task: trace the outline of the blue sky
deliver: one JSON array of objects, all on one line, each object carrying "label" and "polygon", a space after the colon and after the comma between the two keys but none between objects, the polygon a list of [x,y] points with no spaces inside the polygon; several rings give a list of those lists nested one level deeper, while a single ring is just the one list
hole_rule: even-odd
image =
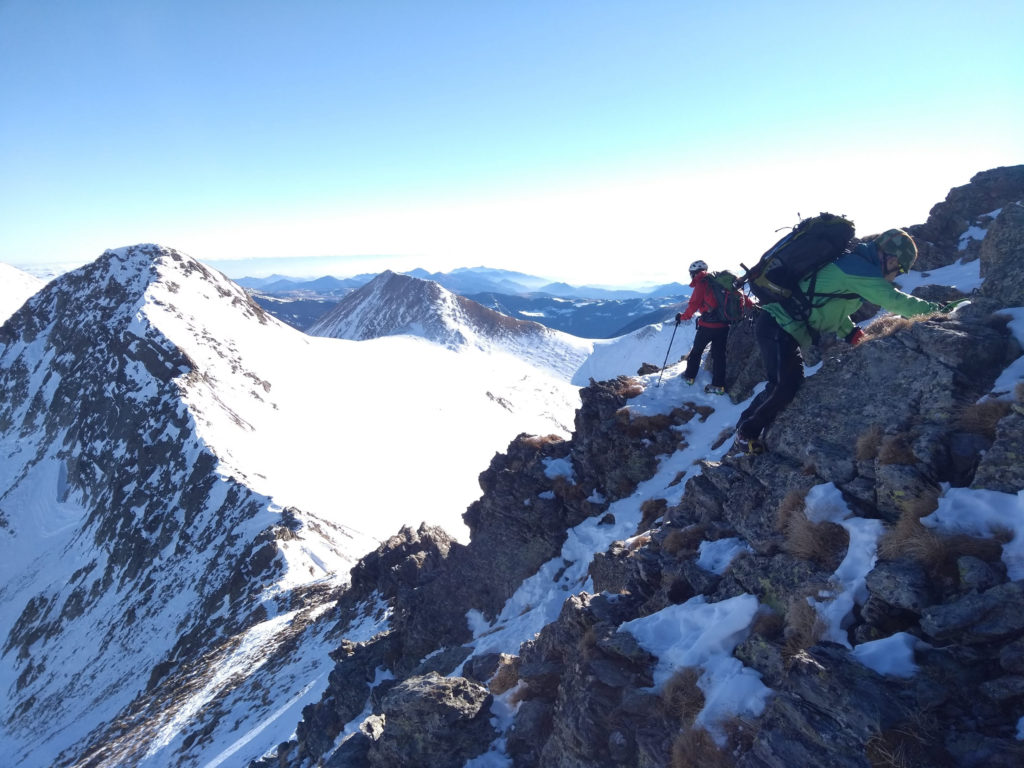
[{"label": "blue sky", "polygon": [[468,0],[234,2],[92,0],[0,0],[0,260],[15,265],[86,262],[108,248],[150,241],[178,248],[235,276],[276,272],[348,275],[366,271],[487,265],[577,282],[630,283],[678,278],[697,256],[725,266],[756,258],[795,217],[829,209],[852,217],[862,234],[925,221],[929,208],[980,170],[1024,162],[1024,5],[1017,0],[962,2],[682,2],[592,0],[480,2]]}]

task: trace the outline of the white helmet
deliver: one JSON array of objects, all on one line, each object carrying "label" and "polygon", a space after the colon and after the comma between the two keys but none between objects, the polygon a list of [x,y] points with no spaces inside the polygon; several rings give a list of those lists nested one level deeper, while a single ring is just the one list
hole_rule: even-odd
[{"label": "white helmet", "polygon": [[707,271],[708,265],[702,260],[697,260],[692,263],[689,267],[689,271],[691,278],[699,272],[702,271]]}]

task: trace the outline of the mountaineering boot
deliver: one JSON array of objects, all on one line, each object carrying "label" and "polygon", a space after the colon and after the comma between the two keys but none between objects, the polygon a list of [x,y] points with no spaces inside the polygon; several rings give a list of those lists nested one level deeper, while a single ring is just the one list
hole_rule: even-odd
[{"label": "mountaineering boot", "polygon": [[734,441],[733,448],[734,452],[741,453],[747,455],[759,455],[764,453],[767,449],[763,441],[759,438],[746,438],[737,433]]},{"label": "mountaineering boot", "polygon": [[725,391],[724,387],[711,385],[705,386],[704,391],[709,394],[724,395]]},{"label": "mountaineering boot", "polygon": [[683,381],[686,385],[691,386],[694,384],[694,380],[695,379],[684,376],[682,377],[681,377]]}]

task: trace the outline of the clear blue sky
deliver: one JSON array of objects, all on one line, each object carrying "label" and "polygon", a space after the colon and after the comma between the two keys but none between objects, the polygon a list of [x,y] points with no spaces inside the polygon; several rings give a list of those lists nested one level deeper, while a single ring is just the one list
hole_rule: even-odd
[{"label": "clear blue sky", "polygon": [[[314,274],[487,265],[578,282],[622,283],[680,277],[692,257],[732,263],[756,257],[795,216],[829,209],[853,217],[861,233],[923,222],[931,206],[979,170],[1024,162],[1024,4],[1020,0],[813,2],[663,2],[655,0],[429,0],[151,1],[127,0],[0,0],[0,260],[15,265],[88,261],[111,247],[151,241],[178,248],[235,276],[274,271]],[[230,264],[228,260],[272,257],[273,261]]]}]

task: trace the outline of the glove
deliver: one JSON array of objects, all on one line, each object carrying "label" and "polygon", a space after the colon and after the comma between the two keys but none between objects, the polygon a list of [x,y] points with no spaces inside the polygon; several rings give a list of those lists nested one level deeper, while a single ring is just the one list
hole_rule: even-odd
[{"label": "glove", "polygon": [[677,327],[680,323],[684,322],[683,314],[681,313],[677,313],[675,317]]},{"label": "glove", "polygon": [[857,327],[846,336],[845,339],[851,346],[856,346],[864,340],[865,334],[861,328]]}]

